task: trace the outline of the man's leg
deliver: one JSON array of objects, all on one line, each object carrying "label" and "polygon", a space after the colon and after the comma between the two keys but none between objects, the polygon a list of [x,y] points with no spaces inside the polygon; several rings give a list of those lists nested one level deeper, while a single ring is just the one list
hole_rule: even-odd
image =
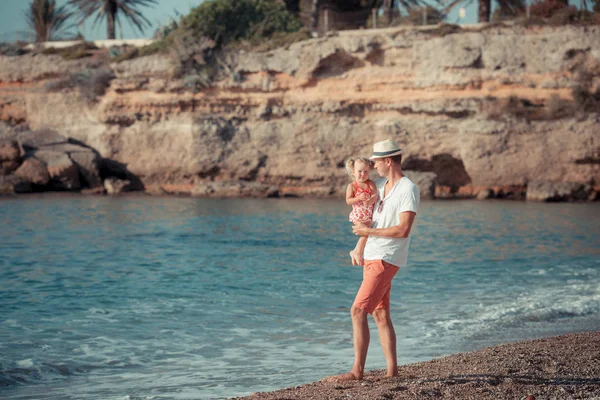
[{"label": "man's leg", "polygon": [[367,312],[361,308],[353,306],[351,309],[351,313],[353,328],[354,354],[354,364],[350,372],[328,378],[326,380],[335,382],[340,381],[359,380],[363,379],[365,365],[370,339],[370,333],[367,318]]},{"label": "man's leg", "polygon": [[373,316],[376,322],[378,329],[380,341],[387,364],[387,377],[398,376],[397,365],[396,334],[391,318],[390,314],[388,309],[377,309],[373,312]]},{"label": "man's leg", "polygon": [[352,306],[351,313],[353,326],[353,330],[354,352],[355,358],[353,367],[350,373],[357,379],[360,380],[363,378],[364,370],[370,339],[370,333],[367,318],[367,312],[360,308]]},{"label": "man's leg", "polygon": [[[366,314],[382,309],[389,310],[390,300],[391,281],[399,268],[382,260],[365,261],[363,273],[363,281],[360,287],[351,310],[353,329],[355,360],[353,368],[349,373],[330,378],[334,381],[345,380],[359,380],[363,378],[365,364],[370,337]],[[394,376],[398,373],[389,366],[396,368],[395,341],[395,333],[390,321],[391,332],[388,331],[383,339],[380,332],[380,339],[382,343],[386,343],[393,339],[393,363],[388,363],[388,374]],[[391,348],[391,344],[384,347],[384,353],[386,348]],[[389,357],[386,352],[386,360]]]}]

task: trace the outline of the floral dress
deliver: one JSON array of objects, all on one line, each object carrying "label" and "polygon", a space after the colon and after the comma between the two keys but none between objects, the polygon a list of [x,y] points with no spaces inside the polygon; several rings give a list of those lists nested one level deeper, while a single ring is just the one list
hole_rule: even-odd
[{"label": "floral dress", "polygon": [[[349,220],[354,223],[359,222],[367,222],[372,220],[374,204],[368,204],[364,201],[360,201],[352,205],[352,210],[349,216]],[[355,180],[353,184],[354,189],[353,192],[355,198],[362,193],[366,193],[372,197],[373,193],[370,186],[365,189],[359,187],[357,182]]]}]

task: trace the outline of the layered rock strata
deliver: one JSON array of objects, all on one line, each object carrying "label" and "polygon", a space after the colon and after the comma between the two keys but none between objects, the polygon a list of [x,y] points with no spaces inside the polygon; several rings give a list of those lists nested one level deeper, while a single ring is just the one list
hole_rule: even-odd
[{"label": "layered rock strata", "polygon": [[[600,27],[505,27],[481,26],[448,34],[442,28],[345,31],[264,53],[232,52],[223,59],[225,76],[208,87],[188,89],[195,76],[175,77],[176,64],[167,56],[156,55],[109,65],[115,77],[106,92],[93,103],[82,101],[81,93],[73,88],[51,93],[40,89],[48,79],[84,69],[82,62],[40,56],[0,57],[0,119],[12,123],[25,123],[35,130],[50,128],[94,148],[103,157],[125,165],[151,192],[194,192],[198,195],[317,196],[341,195],[348,179],[343,167],[346,157],[370,154],[372,142],[389,138],[396,140],[405,148],[404,167],[418,181],[424,198],[495,197],[564,200],[594,199],[600,182],[600,115],[597,110],[578,110],[573,89],[584,82],[589,93],[600,93]],[[527,194],[532,181],[536,189]]]}]

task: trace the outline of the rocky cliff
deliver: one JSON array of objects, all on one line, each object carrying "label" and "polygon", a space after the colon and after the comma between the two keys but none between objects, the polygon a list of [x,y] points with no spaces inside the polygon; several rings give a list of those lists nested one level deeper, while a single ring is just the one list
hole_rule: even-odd
[{"label": "rocky cliff", "polygon": [[147,191],[190,192],[200,195],[305,195],[318,196],[341,195],[348,180],[342,165],[350,155],[369,155],[374,141],[392,138],[405,147],[404,167],[419,184],[424,197],[524,197],[528,187],[530,199],[595,199],[600,181],[600,73],[600,27],[532,27],[480,26],[467,29],[431,28],[346,31],[297,43],[267,53],[233,52],[223,57],[224,79],[190,90],[191,76],[178,76],[170,57],[157,55],[109,64],[115,78],[96,102],[85,101],[77,89],[48,90],[48,83],[77,72],[97,61],[66,61],[58,56],[25,55],[17,57],[0,56],[0,120],[13,124],[26,124],[30,130],[50,129],[94,149],[105,159],[114,160],[140,179]]}]

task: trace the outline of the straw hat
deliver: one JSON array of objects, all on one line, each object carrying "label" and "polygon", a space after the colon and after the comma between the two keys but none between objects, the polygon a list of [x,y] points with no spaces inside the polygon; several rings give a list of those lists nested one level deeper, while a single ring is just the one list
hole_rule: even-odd
[{"label": "straw hat", "polygon": [[373,153],[370,158],[371,160],[379,158],[391,157],[397,155],[402,154],[402,150],[396,142],[392,140],[386,140],[375,143],[373,146]]}]

